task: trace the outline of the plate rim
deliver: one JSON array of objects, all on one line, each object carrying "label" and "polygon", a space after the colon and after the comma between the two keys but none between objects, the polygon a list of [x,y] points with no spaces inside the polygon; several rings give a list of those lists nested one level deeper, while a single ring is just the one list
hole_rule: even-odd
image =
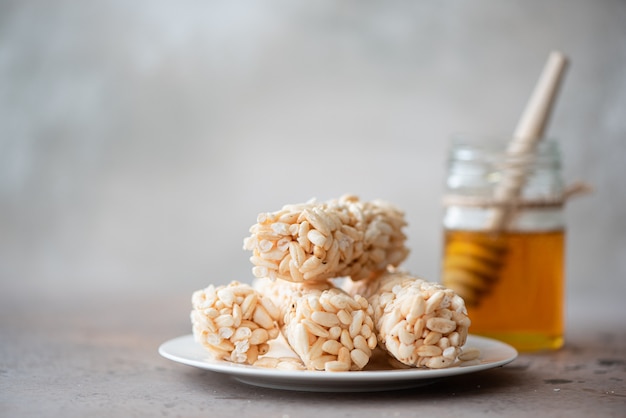
[{"label": "plate rim", "polygon": [[470,334],[467,339],[466,346],[478,345],[487,346],[490,350],[499,349],[507,353],[501,358],[483,363],[465,366],[461,365],[442,369],[430,369],[418,368],[383,370],[372,370],[333,372],[306,370],[283,370],[233,363],[227,361],[211,359],[208,351],[204,360],[195,359],[173,353],[171,347],[180,344],[193,344],[202,349],[201,345],[196,342],[192,334],[187,334],[164,341],[158,348],[158,352],[162,357],[175,362],[210,371],[230,375],[235,378],[240,377],[271,380],[281,380],[300,381],[309,385],[330,382],[361,383],[365,382],[378,383],[393,381],[400,382],[410,380],[415,381],[467,374],[503,366],[515,360],[519,354],[517,350],[509,344],[491,338]]}]

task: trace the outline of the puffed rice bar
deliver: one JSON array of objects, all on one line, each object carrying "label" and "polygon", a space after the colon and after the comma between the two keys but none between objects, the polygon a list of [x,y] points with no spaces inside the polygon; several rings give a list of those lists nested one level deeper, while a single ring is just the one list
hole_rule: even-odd
[{"label": "puffed rice bar", "polygon": [[280,211],[259,214],[255,225],[250,228],[250,236],[244,239],[244,249],[252,251],[253,276],[260,278],[281,279],[294,282],[317,281],[349,275],[352,280],[366,279],[381,273],[389,266],[398,266],[409,254],[405,245],[406,237],[402,230],[406,223],[403,212],[383,201],[362,202],[355,196],[347,195],[337,199],[319,203],[313,200],[303,204],[286,205]]},{"label": "puffed rice bar", "polygon": [[362,370],[368,363],[378,343],[373,328],[372,309],[367,300],[359,295],[353,297],[328,282],[310,282],[298,284],[279,280],[257,279],[254,284],[261,294],[272,299],[279,308],[282,315],[280,323],[283,334],[293,350],[301,359],[308,370],[341,371]]},{"label": "puffed rice bar", "polygon": [[403,272],[386,272],[376,280],[355,283],[348,280],[342,285],[349,293],[358,292],[365,295],[373,308],[374,321],[379,344],[396,360],[405,365],[413,367],[424,367],[436,369],[449,367],[463,361],[477,359],[475,349],[463,356],[463,349],[471,322],[468,316],[463,299],[451,290],[439,284],[426,281]]},{"label": "puffed rice bar", "polygon": [[279,311],[270,299],[262,297],[258,292],[249,285],[234,281],[224,286],[217,286],[211,285],[204,289],[194,292],[192,296],[192,304],[193,308],[190,315],[192,323],[192,328],[195,340],[201,344],[212,354],[215,359],[245,364],[254,364],[259,358],[269,350],[269,341],[275,339],[280,331],[278,327]]}]

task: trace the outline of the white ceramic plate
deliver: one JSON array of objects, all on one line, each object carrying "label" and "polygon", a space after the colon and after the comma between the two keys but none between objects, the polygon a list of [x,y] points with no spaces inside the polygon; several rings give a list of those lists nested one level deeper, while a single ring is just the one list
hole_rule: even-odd
[{"label": "white ceramic plate", "polygon": [[518,355],[517,351],[509,345],[496,340],[470,335],[465,346],[478,348],[481,352],[480,364],[457,366],[444,369],[378,369],[362,371],[336,372],[312,371],[290,371],[257,367],[226,362],[212,359],[202,346],[195,342],[191,334],[167,341],[159,347],[159,353],[164,357],[173,361],[227,375],[245,384],[276,389],[319,392],[358,392],[402,389],[426,385],[442,378],[476,372],[502,366],[513,361]]}]

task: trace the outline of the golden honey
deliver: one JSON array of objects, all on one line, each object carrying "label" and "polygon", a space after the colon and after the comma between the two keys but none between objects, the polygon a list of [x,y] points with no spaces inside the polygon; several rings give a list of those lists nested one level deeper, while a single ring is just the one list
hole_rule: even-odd
[{"label": "golden honey", "polygon": [[[499,339],[512,345],[520,351],[533,351],[545,349],[557,349],[563,345],[564,323],[564,230],[505,232],[496,234],[487,232],[445,229],[442,281],[445,285],[453,288],[466,299],[468,314],[472,322],[469,333]],[[491,259],[481,256],[480,249]],[[465,272],[467,277],[454,272]]]}]

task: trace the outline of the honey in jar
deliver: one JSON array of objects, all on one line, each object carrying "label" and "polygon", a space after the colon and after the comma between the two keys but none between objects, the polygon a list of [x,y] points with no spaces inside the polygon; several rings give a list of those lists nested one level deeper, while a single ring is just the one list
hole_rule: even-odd
[{"label": "honey in jar", "polygon": [[[454,288],[465,298],[468,314],[472,321],[471,333],[506,341],[522,351],[559,348],[563,345],[564,315],[564,230],[505,232],[494,238],[482,232],[457,230],[446,230],[444,252],[448,255],[444,262],[442,279],[447,286]],[[466,268],[475,279],[474,283],[467,283],[455,277],[453,264],[463,260],[463,256],[453,255],[455,243],[482,243],[490,239],[499,243],[498,260],[480,259],[480,255],[473,255]],[[446,277],[446,268],[451,273]]]}]

